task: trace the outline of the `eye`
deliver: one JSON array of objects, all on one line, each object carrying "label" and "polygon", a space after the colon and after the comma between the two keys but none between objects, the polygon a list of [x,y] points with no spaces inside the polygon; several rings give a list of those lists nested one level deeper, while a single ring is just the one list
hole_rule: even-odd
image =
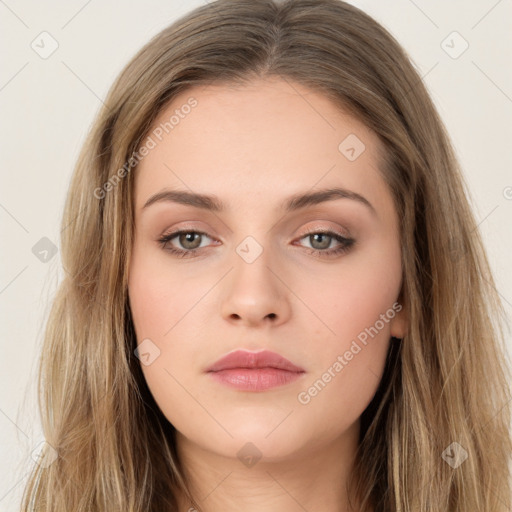
[{"label": "eye", "polygon": [[[163,249],[180,258],[193,257],[205,246],[201,246],[203,237],[210,238],[206,233],[194,230],[179,230],[162,236],[157,240]],[[335,231],[311,231],[298,240],[309,239],[312,246],[308,252],[313,255],[326,257],[339,255],[348,251],[355,242],[353,238],[348,238],[336,232]],[[183,248],[177,247],[171,243],[176,237],[178,242]],[[329,248],[333,241],[337,243],[337,247]]]},{"label": "eye", "polygon": [[[186,257],[191,255],[191,253],[196,252],[201,246],[201,238],[204,237],[210,238],[206,233],[193,230],[179,230],[163,236],[157,240],[161,244],[162,248],[179,257]],[[171,242],[174,238],[178,238],[178,243],[184,247],[183,249],[177,248],[172,245]]]},{"label": "eye", "polygon": [[[342,254],[348,251],[355,242],[355,240],[344,236],[334,231],[313,231],[298,240],[308,239],[312,245],[310,254],[322,256],[333,256]],[[338,243],[338,247],[330,248],[331,244],[333,241]]]}]

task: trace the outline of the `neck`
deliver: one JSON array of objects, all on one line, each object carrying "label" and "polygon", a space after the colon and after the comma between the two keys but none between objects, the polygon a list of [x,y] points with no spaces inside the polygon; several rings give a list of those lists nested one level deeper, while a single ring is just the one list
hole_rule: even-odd
[{"label": "neck", "polygon": [[[305,447],[285,459],[277,460],[263,458],[246,466],[236,457],[227,457],[202,448],[177,432],[176,439],[178,453],[192,494],[200,508],[200,512],[254,512],[264,510],[268,512],[300,512],[318,510],[325,512],[351,512],[359,510],[356,505],[350,506],[346,488],[347,480],[353,468],[359,436],[359,422],[356,422],[343,436],[326,445]],[[179,512],[194,512],[193,505],[181,494],[179,501]]]}]

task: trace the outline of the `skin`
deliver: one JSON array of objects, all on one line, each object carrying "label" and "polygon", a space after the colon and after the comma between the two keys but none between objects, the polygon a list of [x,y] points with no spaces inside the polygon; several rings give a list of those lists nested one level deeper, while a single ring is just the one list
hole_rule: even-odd
[{"label": "skin", "polygon": [[[360,427],[360,416],[378,389],[391,336],[403,337],[407,321],[403,308],[360,350],[307,404],[300,403],[297,396],[316,382],[351,345],[360,333],[371,326],[398,301],[402,282],[401,255],[397,216],[390,193],[378,169],[380,141],[364,124],[345,114],[327,98],[296,83],[279,79],[260,79],[244,86],[220,85],[191,88],[177,96],[154,123],[157,127],[192,97],[199,103],[143,159],[135,172],[135,236],[129,272],[129,298],[138,342],[148,338],[161,354],[142,370],[150,389],[162,412],[177,430],[177,448],[198,501],[204,511],[287,511],[317,510],[343,512],[350,510],[344,485],[352,468]],[[227,353],[239,348],[250,350],[270,349],[306,370],[299,379],[280,387],[258,392],[237,391],[215,381],[204,370]],[[375,210],[351,198],[335,199],[286,214],[280,207],[291,195],[336,186],[364,195]],[[143,209],[148,199],[166,188],[215,195],[227,206],[222,213],[161,200]],[[341,246],[334,238],[321,240],[307,234],[310,227],[314,233],[332,229],[356,241],[346,252],[332,256],[310,254],[311,249],[323,251]],[[337,147],[351,133],[365,144],[365,150],[352,162]],[[264,250],[251,264],[244,260],[235,249],[250,235]],[[197,240],[177,236],[163,248],[157,239],[180,228],[208,233]],[[249,442],[242,453],[261,453],[261,459],[248,468],[236,454]],[[200,246],[192,258],[177,258],[167,248],[189,249]],[[187,511],[191,505],[180,496],[180,510]]]}]

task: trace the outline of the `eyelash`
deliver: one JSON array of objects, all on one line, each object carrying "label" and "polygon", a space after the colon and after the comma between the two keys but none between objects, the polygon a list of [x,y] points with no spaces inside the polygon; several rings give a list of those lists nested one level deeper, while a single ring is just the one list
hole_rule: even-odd
[{"label": "eyelash", "polygon": [[[309,254],[322,257],[332,257],[343,254],[349,250],[355,242],[354,239],[345,237],[333,231],[325,230],[327,231],[312,231],[304,234],[299,240],[315,234],[328,235],[343,245],[335,249],[322,250],[314,249],[309,249]],[[167,246],[168,243],[177,236],[181,234],[190,234],[192,233],[206,236],[210,238],[208,234],[204,232],[195,230],[180,230],[164,235],[158,239],[159,244],[161,245],[163,249],[180,258],[196,257],[192,253],[198,252],[199,248],[187,250],[179,249]]]}]

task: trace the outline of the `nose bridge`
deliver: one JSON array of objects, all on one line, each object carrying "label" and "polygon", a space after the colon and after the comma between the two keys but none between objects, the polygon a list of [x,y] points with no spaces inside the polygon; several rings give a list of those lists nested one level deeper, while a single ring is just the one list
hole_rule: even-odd
[{"label": "nose bridge", "polygon": [[275,278],[273,267],[276,265],[275,260],[277,258],[272,258],[272,252],[267,238],[260,243],[254,236],[250,235],[244,238],[235,248],[234,266],[232,278],[233,284],[233,288],[239,288],[238,293],[245,294],[249,296],[259,294],[263,291],[275,294],[276,283],[273,282]]},{"label": "nose bridge", "polygon": [[262,234],[259,239],[264,238],[261,243],[252,235],[246,236],[235,248],[235,253],[233,259],[233,269],[228,278],[228,285],[223,297],[222,312],[226,319],[236,319],[253,324],[265,321],[268,317],[276,321],[284,320],[289,313],[289,306],[285,286],[279,277],[278,258],[273,258],[272,251],[269,246],[269,239]]}]

